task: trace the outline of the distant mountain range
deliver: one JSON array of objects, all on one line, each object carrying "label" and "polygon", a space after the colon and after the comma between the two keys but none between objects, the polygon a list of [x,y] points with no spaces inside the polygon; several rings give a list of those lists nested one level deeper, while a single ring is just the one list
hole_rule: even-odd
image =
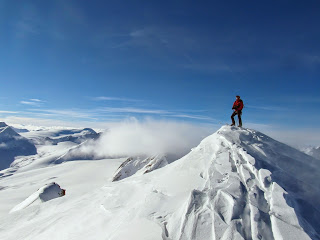
[{"label": "distant mountain range", "polygon": [[11,163],[15,160],[15,157],[20,156],[25,156],[37,154],[37,150],[35,146],[32,142],[27,139],[23,137],[15,131],[9,126],[3,122],[0,122],[0,170],[2,170],[9,167]]}]

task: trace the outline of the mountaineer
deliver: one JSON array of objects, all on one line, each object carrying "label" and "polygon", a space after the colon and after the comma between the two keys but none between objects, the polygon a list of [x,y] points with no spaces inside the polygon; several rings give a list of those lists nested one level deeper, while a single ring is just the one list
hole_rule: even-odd
[{"label": "mountaineer", "polygon": [[244,108],[243,101],[239,98],[241,97],[237,95],[236,97],[236,101],[234,103],[232,108],[234,111],[232,115],[231,116],[232,122],[231,126],[234,126],[235,124],[234,116],[237,115],[238,115],[239,124],[238,127],[242,127],[242,121],[241,117],[242,113],[243,106]]}]

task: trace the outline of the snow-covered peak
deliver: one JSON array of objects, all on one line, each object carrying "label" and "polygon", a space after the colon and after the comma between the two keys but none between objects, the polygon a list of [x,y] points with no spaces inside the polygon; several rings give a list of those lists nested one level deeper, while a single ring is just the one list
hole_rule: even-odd
[{"label": "snow-covered peak", "polygon": [[[36,208],[31,207],[6,215],[0,222],[0,238],[23,239],[27,238],[38,239],[68,239],[72,237],[78,239],[126,239],[139,240],[143,239],[188,240],[219,239],[223,240],[270,239],[297,240],[320,239],[319,223],[320,219],[320,189],[318,180],[320,176],[320,162],[313,158],[252,129],[223,126],[215,133],[207,137],[187,155],[154,171],[144,174],[151,162],[158,163],[157,158],[125,159],[117,173],[127,174],[119,181],[112,181],[116,167],[108,173],[109,168],[114,159],[78,162],[69,162],[48,168],[35,171],[25,172],[23,176],[32,176],[33,182],[48,181],[53,176],[64,177],[66,186],[70,193],[67,197],[47,202]],[[104,186],[98,189],[92,189],[91,184],[80,194],[74,195],[86,181],[82,181],[82,175],[88,174],[91,182],[97,177],[99,171],[104,176]],[[7,186],[12,185],[19,186],[20,182],[30,185],[18,175],[7,178]],[[90,171],[86,168],[77,168],[82,164],[98,164],[99,168]],[[74,174],[79,174],[81,181],[73,181]],[[10,191],[5,189],[0,192],[3,196]],[[47,220],[51,223],[48,228]]]},{"label": "snow-covered peak", "polygon": [[21,136],[10,127],[6,125],[7,126],[2,125],[3,127],[0,126],[0,140],[3,140],[9,138],[18,137]]},{"label": "snow-covered peak", "polygon": [[9,126],[4,122],[0,122],[0,128],[3,128]]},{"label": "snow-covered peak", "polygon": [[276,169],[277,175],[275,172],[273,178],[278,176],[280,171],[291,176],[296,180],[300,180],[302,182],[307,183],[316,187],[320,190],[320,184],[314,184],[314,176],[320,177],[320,162],[300,151],[285,144],[275,140],[268,136],[256,130],[226,126],[222,126],[212,137],[223,140],[225,140],[238,149],[240,154],[245,153],[253,158],[252,162],[257,169],[263,168],[274,172]]},{"label": "snow-covered peak", "polygon": [[[197,212],[202,210],[214,218],[215,236],[233,239],[241,236],[245,239],[261,237],[268,239],[275,239],[285,236],[285,239],[309,239],[304,232],[308,232],[312,236],[319,236],[319,231],[315,233],[320,219],[320,184],[314,180],[320,178],[320,163],[313,158],[297,150],[275,140],[255,130],[227,126],[223,126],[215,133],[205,139],[189,154],[173,164],[175,174],[183,175],[188,173],[188,178],[193,178],[195,191],[190,195],[188,211],[193,211],[192,220],[196,227],[189,229],[190,233],[197,230],[199,222],[195,222],[202,214]],[[170,188],[175,190],[188,188],[192,191],[191,187],[183,184],[179,187],[172,184]],[[193,239],[194,236],[181,232],[181,237]],[[167,182],[175,182],[173,177],[165,176]],[[196,177],[197,173],[205,181],[201,184]],[[211,210],[204,210],[208,203]],[[295,231],[297,225],[301,231]],[[237,219],[241,220],[241,224],[237,223]],[[199,202],[204,204],[199,207]]]},{"label": "snow-covered peak", "polygon": [[32,155],[37,153],[36,147],[27,139],[23,137],[16,132],[9,126],[2,122],[0,124],[0,170],[2,170],[8,168],[13,161],[14,161],[16,156],[23,156]]},{"label": "snow-covered peak", "polygon": [[44,141],[49,142],[53,144],[57,144],[61,142],[69,141],[80,144],[81,143],[87,140],[92,139],[97,139],[99,136],[99,134],[94,131],[95,130],[88,128],[84,128],[86,129],[72,130],[64,130],[55,132],[55,135],[51,137],[46,137]]},{"label": "snow-covered peak", "polygon": [[[320,178],[320,164],[311,157],[254,130],[227,126],[223,126],[217,132],[206,138],[186,156],[156,171],[147,174],[125,179],[113,188],[112,185],[108,185],[108,194],[113,197],[105,199],[104,209],[112,215],[112,206],[108,205],[110,201],[117,203],[118,208],[122,208],[128,219],[147,219],[161,227],[163,239],[300,239],[319,239],[319,233],[318,227],[320,212],[320,190],[319,183],[313,180]],[[120,236],[130,236],[132,229],[121,232]],[[128,191],[132,194],[129,199],[125,199],[122,194]],[[129,226],[129,221],[123,220],[123,226]],[[118,220],[118,216],[113,216],[114,221]]]},{"label": "snow-covered peak", "polygon": [[8,127],[8,125],[4,122],[0,122],[0,128]]},{"label": "snow-covered peak", "polygon": [[316,147],[310,147],[302,150],[302,151],[311,156],[315,158],[320,160],[320,146]]}]

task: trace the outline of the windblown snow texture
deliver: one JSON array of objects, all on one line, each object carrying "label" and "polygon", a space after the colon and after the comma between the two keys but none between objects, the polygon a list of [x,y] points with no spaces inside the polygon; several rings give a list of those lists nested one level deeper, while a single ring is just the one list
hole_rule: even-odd
[{"label": "windblown snow texture", "polygon": [[114,176],[112,180],[112,181],[116,181],[124,179],[131,176],[135,174],[137,175],[141,175],[147,173],[165,166],[168,164],[167,157],[163,156],[156,155],[156,156],[144,158],[145,157],[131,157],[121,164]]},{"label": "windblown snow texture", "polygon": [[[57,176],[67,184],[70,195],[40,204],[20,209],[0,218],[0,239],[100,239],[121,240],[125,239],[140,240],[206,240],[210,239],[233,240],[262,239],[271,240],[276,239],[291,240],[320,239],[320,185],[318,180],[320,176],[320,161],[254,130],[227,126],[223,126],[217,132],[206,138],[188,154],[180,159],[162,166],[150,163],[160,163],[160,158],[148,159],[140,158],[124,159],[116,165],[113,159],[94,161],[75,161],[37,169],[15,173],[11,176],[0,179],[0,203],[4,201],[3,196],[19,195],[19,200],[14,206],[27,197],[22,198],[17,192],[28,186],[27,178],[33,179],[30,184]],[[149,165],[153,171],[143,174]],[[94,184],[94,178],[99,179],[99,184]],[[113,170],[109,171],[108,167],[103,168],[100,166],[110,166]],[[87,175],[84,181],[78,181]],[[34,163],[27,166],[38,166]],[[16,201],[13,196],[12,204]]]},{"label": "windblown snow texture", "polygon": [[[119,184],[116,190],[110,186],[109,193],[114,199],[112,201],[121,203],[121,191],[125,192],[128,184],[133,188],[130,193],[137,192],[141,195],[133,194],[130,199],[130,208],[126,207],[126,204],[117,206],[128,211],[128,219],[137,213],[131,208],[143,213],[141,218],[147,217],[150,221],[155,221],[161,226],[163,239],[297,239],[319,239],[319,215],[320,185],[313,179],[319,179],[320,165],[318,161],[286,145],[276,141],[261,133],[253,130],[224,126],[218,131],[201,142],[199,146],[186,156],[172,164],[140,179],[136,178],[132,181],[153,183],[148,192],[133,184],[128,179],[123,185]],[[105,204],[106,211],[113,211],[107,203],[110,199],[106,199]],[[141,188],[146,188],[146,184]]]},{"label": "windblown snow texture", "polygon": [[0,170],[7,169],[14,160],[16,156],[24,156],[33,155],[37,153],[37,150],[34,144],[32,143],[27,139],[21,136],[10,127],[3,122],[0,122]]}]

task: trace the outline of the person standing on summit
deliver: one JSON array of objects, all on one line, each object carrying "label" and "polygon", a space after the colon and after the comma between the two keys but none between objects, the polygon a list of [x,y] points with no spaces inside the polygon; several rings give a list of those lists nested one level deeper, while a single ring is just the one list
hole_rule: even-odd
[{"label": "person standing on summit", "polygon": [[234,111],[232,115],[231,116],[232,122],[231,126],[234,126],[235,125],[235,121],[234,119],[235,115],[238,115],[239,125],[237,126],[242,127],[242,118],[241,120],[242,111],[244,104],[243,106],[243,101],[239,98],[241,97],[237,95],[236,97],[236,101],[234,103],[232,108]]}]

